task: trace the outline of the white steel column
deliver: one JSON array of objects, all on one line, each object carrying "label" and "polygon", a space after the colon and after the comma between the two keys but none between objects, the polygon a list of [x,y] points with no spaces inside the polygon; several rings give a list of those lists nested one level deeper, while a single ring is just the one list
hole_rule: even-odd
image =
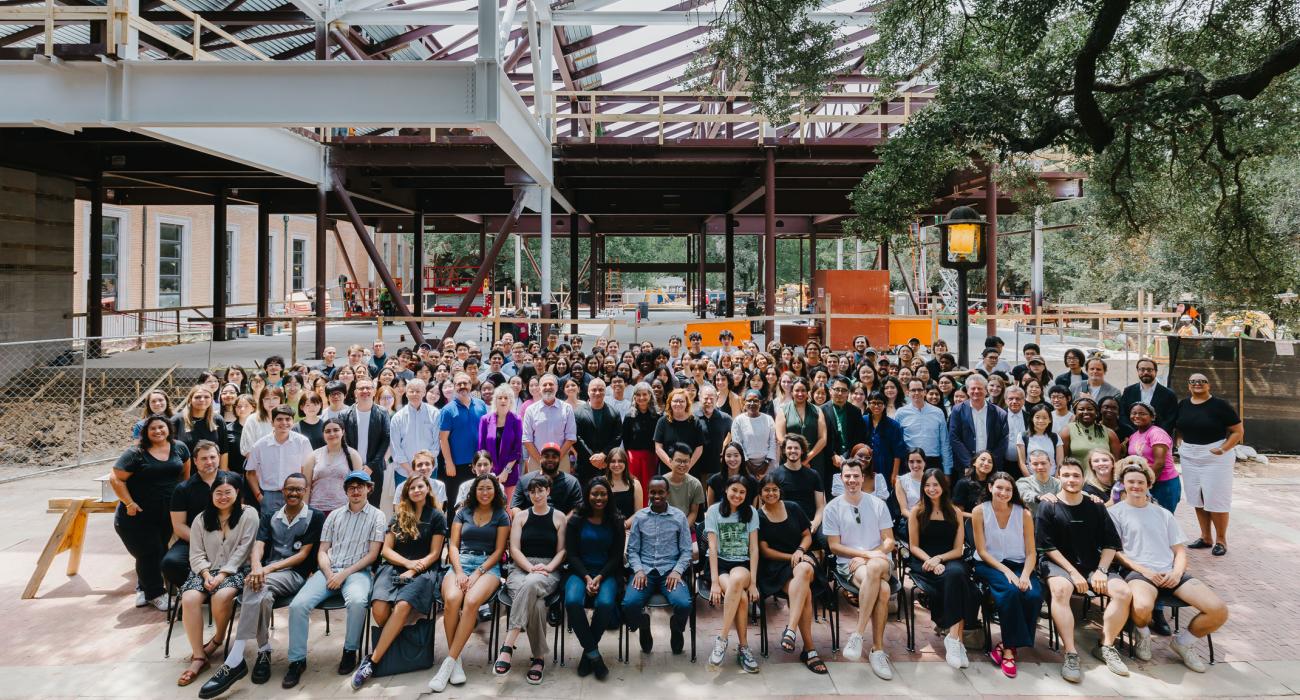
[{"label": "white steel column", "polygon": [[844,270],[843,260],[844,252],[843,239],[841,238],[836,240],[836,270]]},{"label": "white steel column", "polygon": [[1033,220],[1031,244],[1032,273],[1031,286],[1031,304],[1032,310],[1035,314],[1043,303],[1044,287],[1044,268],[1043,231],[1041,206],[1035,206],[1033,214]]},{"label": "white steel column", "polygon": [[541,262],[540,303],[545,308],[549,308],[552,303],[552,286],[551,282],[552,260],[552,251],[551,188],[544,186],[541,190],[541,198],[539,215],[541,226],[541,248],[540,252]]},{"label": "white steel column", "polygon": [[516,308],[524,308],[522,297],[522,248],[523,244],[522,233],[517,229],[514,234],[514,295]]}]

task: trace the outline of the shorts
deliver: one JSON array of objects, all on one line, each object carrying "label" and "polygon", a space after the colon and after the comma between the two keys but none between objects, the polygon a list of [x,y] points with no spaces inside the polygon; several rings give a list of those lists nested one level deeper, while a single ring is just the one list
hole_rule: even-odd
[{"label": "shorts", "polygon": [[[474,570],[480,568],[487,560],[488,555],[483,553],[475,552],[461,552],[460,556],[461,570],[468,576],[472,576]],[[502,574],[500,562],[498,561],[485,573],[501,578]]]},{"label": "shorts", "polygon": [[1173,588],[1162,588],[1158,586],[1141,574],[1135,571],[1130,571],[1123,577],[1126,582],[1142,581],[1156,588],[1158,592],[1171,594],[1185,584],[1196,579],[1185,573]]},{"label": "shorts", "polygon": [[[1056,577],[1071,580],[1069,573],[1053,561],[1045,560],[1046,570],[1044,580]],[[1112,571],[1107,573],[1108,580],[1125,580],[1125,578],[1117,572]],[[1091,572],[1080,572],[1087,579]]]},{"label": "shorts", "polygon": [[[228,575],[218,586],[214,592],[229,589],[242,590],[246,568]],[[181,592],[196,591],[210,594],[204,586],[204,580],[200,573],[191,572],[181,587]],[[207,572],[215,577],[220,571],[220,567],[214,567]]]},{"label": "shorts", "polygon": [[749,569],[750,565],[750,560],[736,561],[731,561],[718,558],[718,568],[719,576],[727,574],[733,569],[741,568],[745,569]]}]

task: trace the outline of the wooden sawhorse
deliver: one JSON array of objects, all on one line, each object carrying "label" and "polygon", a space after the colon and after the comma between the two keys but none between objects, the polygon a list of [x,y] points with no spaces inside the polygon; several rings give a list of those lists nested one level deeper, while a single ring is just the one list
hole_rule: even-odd
[{"label": "wooden sawhorse", "polygon": [[69,559],[66,571],[69,577],[77,575],[85,538],[88,515],[94,513],[113,513],[118,505],[118,501],[105,501],[98,498],[83,497],[79,498],[51,498],[48,503],[47,513],[62,513],[62,517],[49,538],[39,559],[35,570],[22,594],[22,599],[34,599],[45,575],[56,556],[65,551],[69,551]]}]

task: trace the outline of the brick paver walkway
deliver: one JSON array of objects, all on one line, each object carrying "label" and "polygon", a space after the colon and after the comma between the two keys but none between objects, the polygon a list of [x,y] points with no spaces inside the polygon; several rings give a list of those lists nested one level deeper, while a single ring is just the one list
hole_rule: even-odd
[{"label": "brick paver walkway", "polygon": [[[569,668],[549,668],[542,686],[527,686],[521,668],[506,679],[493,678],[487,667],[486,624],[470,644],[465,660],[470,682],[445,694],[450,697],[524,695],[543,698],[611,697],[798,696],[840,694],[954,696],[1045,695],[1235,697],[1300,693],[1300,636],[1290,634],[1300,620],[1300,600],[1294,593],[1300,574],[1300,525],[1292,510],[1300,490],[1300,462],[1292,458],[1263,469],[1244,469],[1236,479],[1229,555],[1218,559],[1204,550],[1191,553],[1191,571],[1214,587],[1229,603],[1232,619],[1214,638],[1218,663],[1205,675],[1189,673],[1157,638],[1153,663],[1131,662],[1132,677],[1117,678],[1084,654],[1085,682],[1075,687],[1059,680],[1060,656],[1046,649],[1044,621],[1036,650],[1023,653],[1019,679],[1008,680],[972,650],[972,668],[958,672],[942,663],[941,646],[924,611],[917,611],[917,654],[905,652],[903,624],[891,621],[886,644],[900,676],[890,684],[875,679],[865,662],[849,663],[831,655],[828,625],[815,624],[817,646],[832,668],[829,677],[815,677],[777,647],[785,610],[771,611],[771,654],[757,676],[742,675],[731,661],[720,672],[709,672],[703,663],[717,628],[717,614],[701,601],[696,665],[668,653],[664,617],[656,614],[656,652],[643,656],[634,644],[631,665],[611,664],[615,671],[604,684],[575,676],[576,643],[568,637]],[[172,659],[161,657],[166,625],[162,612],[130,606],[135,582],[130,560],[113,531],[111,515],[92,515],[81,573],[73,578],[64,577],[64,557],[57,559],[36,600],[22,601],[19,595],[58,516],[44,513],[47,497],[95,494],[98,466],[0,486],[0,619],[4,619],[5,638],[0,647],[0,697],[72,696],[197,697],[197,686],[180,689],[174,685],[189,652],[180,626],[174,634]],[[342,617],[328,638],[318,615],[313,624],[309,672],[297,692],[308,697],[350,694],[345,681],[334,673],[342,640]],[[273,683],[256,687],[243,680],[232,697],[279,696],[288,625],[282,616],[276,632]],[[428,672],[372,681],[360,695],[411,696],[427,692]],[[1179,522],[1190,536],[1197,530],[1191,508],[1179,507]],[[1085,652],[1095,644],[1095,624],[1080,631],[1079,648]],[[607,659],[615,659],[615,634],[606,636]],[[844,615],[845,628],[852,627],[854,612]],[[447,648],[439,627],[439,655]],[[757,649],[757,630],[751,627],[751,644]]]}]

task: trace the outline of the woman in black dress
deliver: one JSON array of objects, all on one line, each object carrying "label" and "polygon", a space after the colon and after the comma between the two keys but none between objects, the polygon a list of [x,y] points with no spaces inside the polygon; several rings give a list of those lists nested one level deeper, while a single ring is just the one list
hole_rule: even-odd
[{"label": "woman in black dress", "polygon": [[986,450],[976,453],[963,478],[959,479],[953,490],[952,501],[962,512],[968,520],[976,505],[986,500],[994,470],[994,462],[992,454]]},{"label": "woman in black dress", "polygon": [[759,483],[759,547],[760,561],[757,584],[762,597],[784,592],[789,600],[790,619],[782,634],[780,647],[788,653],[794,652],[796,639],[793,629],[797,629],[804,646],[799,658],[811,672],[826,675],[827,668],[814,647],[812,637],[812,591],[819,565],[815,557],[808,553],[813,541],[809,518],[796,504],[783,500],[780,483],[768,474]]},{"label": "woman in black dress", "polygon": [[954,668],[964,668],[970,665],[961,639],[965,621],[976,609],[974,590],[963,563],[964,539],[961,511],[953,504],[947,479],[940,469],[927,469],[922,478],[922,498],[907,514],[910,555],[908,562],[909,572],[914,582],[927,596],[932,619],[937,627],[948,631],[944,640],[947,663]]},{"label": "woman in black dress", "polygon": [[181,410],[170,418],[173,438],[185,444],[187,449],[192,455],[195,445],[201,440],[208,440],[214,442],[222,453],[220,467],[224,470],[228,468],[225,452],[226,441],[226,424],[219,414],[219,409],[214,406],[214,393],[204,384],[196,384],[188,392],[182,404]]},{"label": "woman in black dress", "polygon": [[136,608],[151,604],[163,612],[169,609],[161,568],[162,559],[173,532],[170,515],[170,499],[177,483],[188,478],[190,452],[183,443],[173,439],[171,422],[161,415],[155,414],[145,419],[139,443],[128,448],[113,467],[109,482],[119,500],[114,522],[115,529],[134,560],[139,589],[136,599]]},{"label": "woman in black dress", "polygon": [[706,485],[706,507],[718,502],[724,496],[725,486],[732,476],[739,475],[744,478],[747,492],[756,496],[753,500],[757,500],[758,488],[758,480],[753,477],[748,467],[744,452],[738,443],[732,442],[723,447],[722,457],[723,469],[709,478]]},{"label": "woman in black dress", "polygon": [[606,458],[607,465],[606,470],[610,492],[609,497],[611,506],[616,513],[629,524],[633,515],[643,507],[644,501],[641,483],[631,476],[627,451],[620,446],[610,450]]}]

